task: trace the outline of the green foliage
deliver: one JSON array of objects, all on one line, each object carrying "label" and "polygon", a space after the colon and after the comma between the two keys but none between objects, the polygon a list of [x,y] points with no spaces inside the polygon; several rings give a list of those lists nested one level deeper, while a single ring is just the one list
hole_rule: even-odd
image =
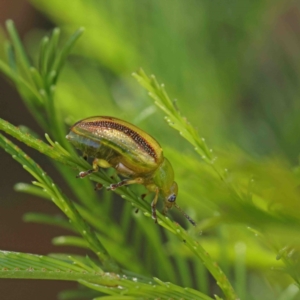
[{"label": "green foliage", "polygon": [[[299,167],[291,164],[298,154],[295,133],[299,127],[297,114],[285,107],[286,122],[269,113],[280,101],[280,88],[270,74],[266,86],[259,85],[265,70],[258,49],[268,49],[269,25],[252,20],[257,14],[276,19],[274,9],[272,17],[267,4],[262,5],[260,1],[246,1],[243,9],[215,9],[215,3],[194,1],[187,5],[180,1],[154,1],[146,7],[142,1],[81,2],[32,0],[34,4],[69,33],[80,26],[85,26],[86,32],[75,48],[78,64],[66,64],[66,59],[82,31],[78,31],[61,46],[59,40],[60,30],[56,29],[47,37],[42,38],[38,53],[35,39],[31,40],[31,58],[27,56],[11,21],[7,25],[10,41],[6,43],[6,62],[0,60],[0,69],[15,85],[26,105],[46,133],[46,143],[4,121],[0,120],[0,129],[15,138],[49,157],[73,191],[74,199],[69,199],[47,174],[5,137],[1,136],[1,146],[30,172],[36,180],[33,184],[17,184],[15,190],[39,196],[57,205],[65,216],[54,216],[31,213],[25,215],[23,220],[68,228],[75,235],[59,236],[52,241],[56,245],[71,245],[83,248],[96,254],[93,258],[68,255],[40,258],[23,254],[2,255],[0,277],[60,279],[76,280],[89,289],[84,290],[86,297],[100,299],[139,299],[148,297],[157,298],[211,299],[212,295],[217,299],[295,299],[299,294],[300,275],[299,270]],[[65,124],[95,114],[116,116],[129,120],[147,130],[161,141],[166,155],[174,166],[180,190],[178,202],[198,224],[196,228],[185,230],[170,219],[184,221],[176,212],[169,218],[158,214],[160,227],[152,223],[149,203],[136,196],[143,193],[138,187],[123,188],[114,191],[126,201],[119,222],[115,220],[114,211],[116,205],[110,193],[103,191],[99,200],[89,179],[75,180],[76,172],[89,169],[90,165],[78,156],[65,139]],[[252,96],[266,100],[255,104],[264,106],[260,124],[268,138],[262,138],[253,127],[254,123],[250,118],[243,122],[237,109],[250,104],[242,97],[252,86],[256,86]],[[138,64],[162,77],[171,94],[178,96],[181,101],[172,100],[167,94],[164,86],[141,70],[133,74],[164,114],[166,122],[177,131],[169,130],[143,91],[139,90],[132,79],[126,77]],[[297,108],[297,83],[291,81],[289,76],[280,74],[291,90],[288,98],[292,107]],[[111,173],[99,172],[90,176],[90,180],[107,186],[118,178],[110,179]],[[228,145],[228,139],[247,148],[251,155],[247,154],[238,147]],[[48,269],[49,263],[61,272],[48,274],[43,268]],[[260,29],[250,39],[245,38],[255,25]],[[256,153],[270,153],[274,147],[276,153],[269,157],[259,157]],[[65,291],[65,297],[74,297],[82,291]],[[144,213],[134,214],[132,206]],[[93,272],[102,274],[97,280]],[[188,47],[192,43],[193,53]]]},{"label": "green foliage", "polygon": [[[91,214],[95,207],[93,203],[85,197],[81,199],[83,206],[70,201],[55,184],[52,180],[36,163],[4,136],[0,134],[0,146],[22,165],[24,169],[34,177],[33,186],[24,184],[16,186],[17,190],[49,198],[66,216],[69,224],[62,220],[58,220],[53,217],[37,214],[30,214],[25,216],[25,220],[42,222],[71,229],[83,237],[60,237],[53,240],[55,245],[71,245],[90,249],[96,254],[101,265],[98,270],[112,271],[120,273],[120,277],[130,272],[120,269],[125,266],[130,267],[125,250],[119,246],[116,237],[121,235],[112,235],[112,229],[106,237],[102,236],[107,229],[107,219],[101,225],[101,220],[96,220],[96,215]],[[26,101],[32,101],[31,106],[36,111],[44,109],[46,115],[51,116],[49,123],[43,124],[46,128],[51,129],[62,143],[59,125],[54,123],[59,121],[55,117],[56,113],[53,102],[53,96],[45,99],[37,106],[33,95],[44,94],[46,90],[54,90],[55,80],[51,81],[51,85],[41,91],[32,77],[37,75],[43,77],[47,76],[49,70],[48,65],[59,67],[62,63],[47,61],[50,56],[56,61],[56,57],[50,54],[54,51],[52,43],[48,44],[48,39],[44,37],[40,51],[39,68],[37,73],[31,73],[26,81],[23,73],[14,71],[14,77],[10,77],[18,85],[21,77],[33,93]],[[108,287],[111,294],[146,295],[150,293],[155,297],[167,297],[171,296],[177,298],[183,297],[205,299],[211,299],[201,293],[191,289],[183,289],[171,283],[166,284],[160,280],[155,279],[159,286],[153,290],[153,285],[149,283],[149,278],[145,283],[139,282],[139,288],[132,290],[131,285],[143,274],[134,276],[128,283],[117,284],[123,288],[118,288],[113,292],[110,284],[94,284],[93,280],[82,278],[79,282],[90,287],[107,294]],[[39,151],[60,163],[73,167],[86,169],[90,168],[87,162],[78,158],[74,152],[69,152],[57,142],[53,142],[47,134],[46,138],[50,145],[23,132],[7,122],[0,119],[0,129],[31,147]],[[189,236],[177,223],[173,223],[170,219],[159,214],[159,224],[178,237],[207,267],[216,279],[219,285],[228,299],[236,299],[234,292],[226,277],[197,241]],[[142,211],[150,217],[150,206],[126,187],[116,190],[120,195]],[[16,53],[16,60],[13,65],[17,65],[17,61],[22,61],[21,68],[34,68],[24,63],[28,60],[22,48],[16,32],[10,20],[7,24],[12,40],[13,46],[17,48]],[[142,230],[149,236],[149,241],[159,254],[158,244],[160,239],[156,237],[157,229],[153,232],[145,226],[141,226]],[[108,175],[103,172],[96,173],[89,177],[107,187],[111,181]],[[22,274],[17,278],[49,278],[40,276],[41,269],[44,262],[42,259],[36,266],[40,268],[34,277],[29,276],[24,272],[13,274]],[[166,261],[166,257],[155,254],[168,271],[173,267]],[[66,53],[77,36],[75,34],[60,53]],[[88,271],[92,269],[71,257],[72,261]],[[11,264],[10,260],[3,262],[4,270],[8,269]],[[2,63],[2,70],[8,74],[9,66]],[[57,40],[57,28],[52,35],[51,41]],[[16,265],[23,263],[17,259],[15,255],[12,255]],[[95,231],[91,229],[90,225],[94,226],[99,231],[97,236]],[[57,75],[56,68],[49,72]],[[21,254],[22,259],[27,258],[26,254]],[[50,101],[52,109],[47,111]],[[108,249],[102,244],[101,239],[105,243]],[[22,87],[17,86],[21,94]],[[128,252],[128,258],[133,255]],[[45,263],[43,269],[49,266]],[[46,85],[50,81],[43,81]],[[71,281],[75,277],[68,277]],[[59,56],[66,58],[65,54]],[[28,261],[28,266],[33,264]],[[120,256],[121,251],[125,254]],[[42,189],[37,191],[36,187]],[[7,276],[13,278],[12,274]],[[116,231],[122,229],[118,227]],[[62,270],[66,276],[66,271]]]}]

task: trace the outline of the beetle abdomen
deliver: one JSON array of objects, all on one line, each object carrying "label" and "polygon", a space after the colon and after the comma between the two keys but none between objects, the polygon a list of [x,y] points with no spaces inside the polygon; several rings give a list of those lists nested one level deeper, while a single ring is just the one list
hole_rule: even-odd
[{"label": "beetle abdomen", "polygon": [[[119,160],[128,167],[132,166],[144,168],[148,171],[156,169],[159,166],[163,159],[162,149],[156,140],[142,130],[127,122],[111,117],[91,117],[78,122],[72,127],[69,135],[72,142],[74,135],[78,136],[76,140],[77,145],[81,138],[81,142],[92,151],[87,150],[83,150],[81,144],[81,150],[85,151],[88,155],[97,157],[101,154],[101,158],[106,159],[100,152],[103,152],[105,149],[112,150],[115,154],[120,156]],[[74,142],[73,143],[76,146]]]}]

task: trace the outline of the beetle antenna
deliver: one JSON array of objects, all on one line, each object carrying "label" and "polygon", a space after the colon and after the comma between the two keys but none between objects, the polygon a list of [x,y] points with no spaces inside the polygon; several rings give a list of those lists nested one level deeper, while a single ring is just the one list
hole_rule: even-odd
[{"label": "beetle antenna", "polygon": [[174,205],[186,218],[193,226],[196,226],[196,224],[194,220],[190,218],[190,216],[185,213],[175,202]]}]

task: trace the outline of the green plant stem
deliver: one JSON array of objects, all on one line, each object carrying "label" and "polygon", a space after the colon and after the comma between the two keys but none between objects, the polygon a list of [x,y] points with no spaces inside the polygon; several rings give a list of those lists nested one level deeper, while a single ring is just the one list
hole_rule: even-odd
[{"label": "green plant stem", "polygon": [[[149,96],[153,98],[156,105],[160,107],[168,116],[166,119],[170,126],[179,131],[179,133],[193,145],[196,152],[201,155],[202,159],[213,168],[223,182],[225,182],[232,192],[234,192],[230,185],[226,183],[226,172],[224,173],[220,168],[215,165],[215,159],[211,151],[207,146],[204,139],[199,137],[197,132],[192,125],[188,122],[186,118],[181,115],[174,103],[170,99],[166,92],[163,84],[159,85],[154,75],[152,75],[150,79],[141,68],[137,73],[133,73],[133,75],[143,87],[149,91]],[[194,241],[181,229],[177,229],[175,233],[182,238],[182,234],[187,245],[200,259],[215,279],[225,295],[227,299],[236,299],[238,298],[232,286],[226,276],[218,265],[212,261],[208,254],[201,246],[198,242]]]},{"label": "green plant stem", "polygon": [[41,188],[50,196],[52,201],[62,210],[70,220],[71,223],[87,242],[88,242],[90,249],[94,251],[107,269],[108,270],[119,270],[118,267],[109,255],[105,248],[87,224],[82,218],[76,209],[72,201],[69,200],[59,189],[40,167],[20,149],[2,135],[0,135],[0,146],[22,165],[24,169],[30,173],[37,181],[32,183]]},{"label": "green plant stem", "polygon": [[[162,226],[177,236],[181,241],[185,241],[185,245],[200,259],[215,279],[227,298],[233,300],[238,299],[230,283],[225,275],[216,263],[212,260],[208,254],[197,241],[191,238],[184,229],[183,229],[176,223],[171,222],[169,218],[164,216],[158,212],[157,214],[158,218],[158,224]],[[52,149],[54,153],[50,152],[48,146],[44,143],[37,143],[35,138],[27,136],[21,133],[12,125],[0,119],[0,129],[4,130],[8,133],[10,133],[21,141],[33,146],[41,151],[45,150],[45,154],[59,161],[69,165],[76,166],[76,163],[80,162],[80,165],[77,165],[77,169],[82,167],[81,161],[88,165],[85,161],[84,160],[75,158],[60,146],[58,145]],[[151,210],[149,205],[139,197],[137,197],[128,187],[125,187],[114,190],[122,197],[144,212],[146,216],[151,217]],[[91,175],[89,178],[105,185],[106,186],[110,184],[109,180],[102,172],[98,172]],[[86,169],[91,168],[87,165]]]},{"label": "green plant stem", "polygon": [[95,290],[102,291],[108,294],[117,295],[142,296],[146,295],[158,297],[162,299],[166,299],[170,297],[174,299],[195,299],[212,300],[212,298],[192,289],[183,288],[167,282],[154,278],[154,282],[149,278],[135,277],[131,275],[121,275],[114,272],[104,272],[97,266],[92,263],[90,259],[70,256],[66,259],[60,259],[53,257],[5,251],[0,251],[0,278],[35,279],[62,280],[77,281]]},{"label": "green plant stem", "polygon": [[137,72],[132,74],[135,79],[149,92],[149,96],[154,99],[154,103],[164,112],[167,114],[166,120],[170,126],[178,131],[187,141],[193,145],[194,149],[208,165],[210,165],[222,180],[225,181],[226,177],[226,171],[222,170],[215,163],[217,158],[213,155],[213,151],[209,149],[206,143],[204,138],[200,138],[198,133],[196,129],[190,124],[186,118],[182,116],[175,104],[175,102],[170,99],[166,92],[164,84],[159,84],[153,74],[149,78],[146,73],[140,68]]}]

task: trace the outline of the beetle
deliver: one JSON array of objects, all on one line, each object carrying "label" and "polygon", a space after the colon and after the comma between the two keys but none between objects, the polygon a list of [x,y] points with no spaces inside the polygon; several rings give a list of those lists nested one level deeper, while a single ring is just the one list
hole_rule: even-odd
[{"label": "beetle", "polygon": [[178,192],[178,188],[177,184],[174,180],[174,171],[168,159],[163,156],[163,151],[159,143],[151,136],[142,130],[130,123],[114,117],[106,116],[94,116],[79,121],[72,126],[69,133],[66,137],[75,147],[83,152],[83,157],[94,157],[91,170],[84,171],[79,173],[78,178],[82,178],[90,174],[99,170],[99,167],[106,168],[113,167],[117,173],[126,178],[118,183],[111,184],[107,189],[112,190],[122,186],[134,184],[141,184],[145,186],[149,192],[154,192],[155,196],[151,204],[152,212],[152,217],[157,224],[156,204],[160,193],[164,199],[164,204],[163,213],[166,214],[168,210],[174,206],[195,226],[195,222],[177,205],[176,200]]}]

